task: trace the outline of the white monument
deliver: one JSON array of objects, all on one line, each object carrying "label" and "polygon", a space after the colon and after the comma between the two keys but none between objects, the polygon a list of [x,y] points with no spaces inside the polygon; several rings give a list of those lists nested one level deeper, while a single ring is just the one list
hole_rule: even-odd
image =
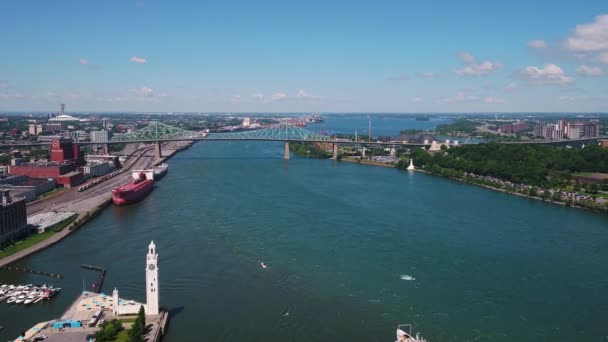
[{"label": "white monument", "polygon": [[412,171],[415,170],[415,167],[413,163],[413,158],[411,158],[410,161],[410,163],[408,167],[407,168],[408,171]]},{"label": "white monument", "polygon": [[159,315],[159,305],[158,282],[158,255],[156,252],[156,246],[152,240],[148,248],[148,252],[146,260],[146,313],[149,315]]},{"label": "white monument", "polygon": [[137,314],[141,305],[145,306],[144,307],[146,315],[159,315],[159,309],[158,278],[158,255],[156,252],[156,247],[153,241],[151,241],[146,258],[146,304],[138,303],[128,300],[120,299],[119,292],[115,287],[112,294],[113,299],[112,302],[114,315],[124,315]]}]

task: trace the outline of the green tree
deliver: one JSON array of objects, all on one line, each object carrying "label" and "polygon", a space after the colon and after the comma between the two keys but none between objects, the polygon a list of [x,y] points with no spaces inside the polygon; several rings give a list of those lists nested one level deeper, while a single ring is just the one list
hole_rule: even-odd
[{"label": "green tree", "polygon": [[145,331],[146,325],[145,310],[143,306],[144,305],[141,305],[139,310],[137,319],[140,323],[141,329],[143,334]]},{"label": "green tree", "polygon": [[116,338],[119,332],[123,330],[122,323],[116,319],[106,322],[100,325],[100,328],[94,333],[94,337],[95,341],[105,342],[114,341]]},{"label": "green tree", "polygon": [[129,331],[128,336],[129,342],[144,342],[144,337],[146,325],[145,318],[145,312],[143,306],[140,306],[140,311],[139,309],[138,315],[131,328]]},{"label": "green tree", "polygon": [[562,198],[561,192],[557,191],[555,191],[552,196],[552,200],[557,202],[561,202]]},{"label": "green tree", "polygon": [[549,191],[546,190],[545,189],[541,195],[542,200],[544,201],[550,198],[550,194]]},{"label": "green tree", "polygon": [[538,191],[536,187],[530,187],[529,192],[529,196],[536,197],[538,195]]}]

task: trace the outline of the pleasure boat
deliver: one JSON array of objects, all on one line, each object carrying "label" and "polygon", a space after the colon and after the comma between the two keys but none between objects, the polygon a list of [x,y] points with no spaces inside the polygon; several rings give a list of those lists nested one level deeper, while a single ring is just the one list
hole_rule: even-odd
[{"label": "pleasure boat", "polygon": [[399,324],[396,331],[396,335],[397,339],[396,342],[429,342],[417,333],[414,337],[412,334],[412,325],[410,324]]},{"label": "pleasure boat", "polygon": [[27,298],[25,294],[20,294],[22,295],[17,296],[15,302],[15,303],[19,304],[25,301],[26,297]]},{"label": "pleasure boat", "polygon": [[7,301],[8,304],[14,303],[17,299],[16,297],[10,297]]}]

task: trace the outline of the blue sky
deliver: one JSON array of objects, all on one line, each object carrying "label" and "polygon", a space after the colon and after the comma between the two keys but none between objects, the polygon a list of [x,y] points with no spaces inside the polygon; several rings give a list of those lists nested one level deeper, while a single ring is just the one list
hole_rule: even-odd
[{"label": "blue sky", "polygon": [[322,112],[457,112],[608,111],[608,3],[601,1],[399,1],[171,1],[52,1],[8,0],[0,3],[0,43],[0,111],[54,111],[62,101],[71,111]]}]

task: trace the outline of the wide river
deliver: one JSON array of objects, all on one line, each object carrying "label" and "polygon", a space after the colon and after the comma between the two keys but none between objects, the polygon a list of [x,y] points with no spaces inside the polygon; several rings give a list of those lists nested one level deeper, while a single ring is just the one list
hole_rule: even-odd
[{"label": "wide river", "polygon": [[[170,172],[144,201],[130,207],[109,207],[100,216],[58,245],[18,262],[18,266],[65,275],[60,281],[6,270],[0,271],[0,283],[52,283],[65,289],[52,301],[29,306],[0,303],[0,342],[12,338],[36,322],[58,317],[79,292],[93,282],[96,274],[79,269],[80,263],[99,264],[109,269],[104,291],[109,292],[117,285],[124,297],[144,301],[145,248],[153,238],[160,254],[160,304],[173,313],[166,341],[393,341],[397,323],[411,323],[431,341],[605,341],[608,312],[608,216],[522,198],[429,175],[336,161],[299,158],[282,161],[282,144],[249,142],[200,142],[170,160]],[[264,271],[258,264],[262,259],[270,266]],[[401,275],[411,275],[415,280],[402,280]]]}]

